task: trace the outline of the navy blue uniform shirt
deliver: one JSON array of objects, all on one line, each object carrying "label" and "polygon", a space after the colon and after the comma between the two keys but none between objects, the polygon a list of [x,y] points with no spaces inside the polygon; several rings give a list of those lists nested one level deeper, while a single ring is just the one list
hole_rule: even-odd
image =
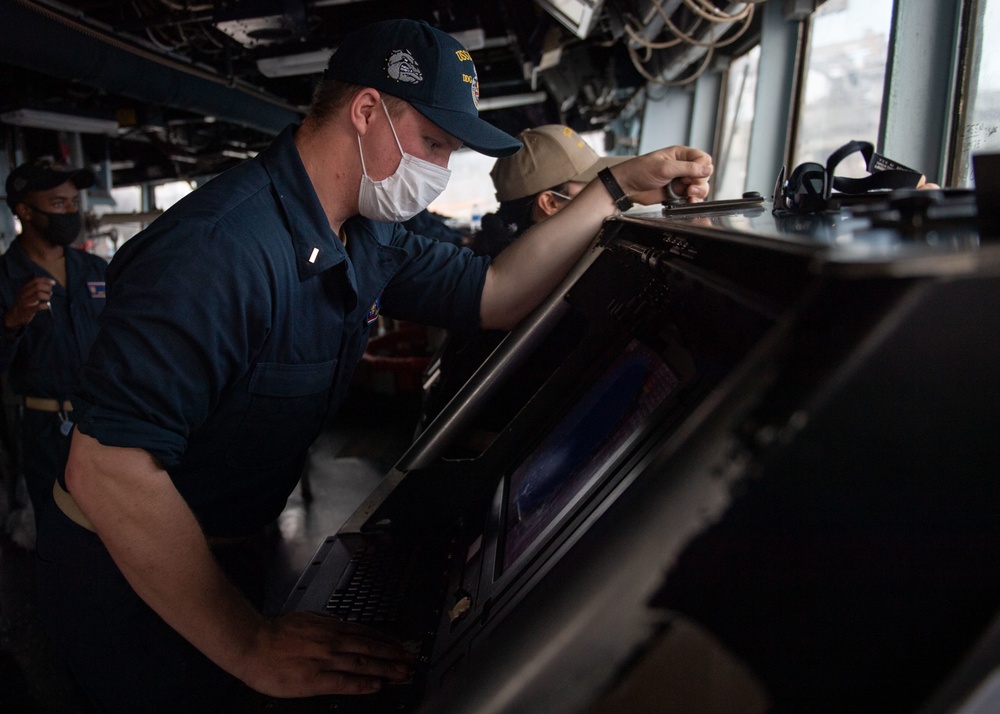
[{"label": "navy blue uniform shirt", "polygon": [[108,270],[108,304],[101,318],[102,329],[82,373],[75,397],[77,428],[108,446],[145,448],[164,466],[209,537],[248,534],[277,517],[296,483],[310,445],[317,436],[329,411],[343,402],[351,376],[366,347],[370,326],[380,309],[392,317],[466,331],[478,326],[481,295],[489,262],[470,251],[409,233],[399,226],[356,217],[345,223],[346,247],[332,231],[294,145],[291,126],[262,154],[215,178],[176,204],[118,251]]},{"label": "navy blue uniform shirt", "polygon": [[[98,329],[97,318],[105,304],[105,270],[108,264],[101,258],[70,247],[65,249],[67,287],[54,284],[49,309],[38,313],[22,331],[12,336],[0,331],[0,371],[7,370],[12,391],[19,395],[65,400],[69,398],[81,367],[97,335]],[[0,259],[0,316],[14,305],[18,291],[28,282],[37,277],[53,278],[50,274],[30,259],[16,239]]]}]

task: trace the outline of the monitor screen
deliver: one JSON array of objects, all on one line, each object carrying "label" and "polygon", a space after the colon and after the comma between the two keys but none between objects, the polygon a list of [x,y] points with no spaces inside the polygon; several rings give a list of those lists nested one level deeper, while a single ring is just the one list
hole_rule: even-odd
[{"label": "monitor screen", "polygon": [[510,475],[506,500],[506,520],[501,567],[504,572],[536,541],[570,504],[574,503],[639,434],[651,414],[674,390],[680,381],[657,353],[638,340],[632,340],[622,354],[605,369],[596,382],[571,408],[545,438]]}]

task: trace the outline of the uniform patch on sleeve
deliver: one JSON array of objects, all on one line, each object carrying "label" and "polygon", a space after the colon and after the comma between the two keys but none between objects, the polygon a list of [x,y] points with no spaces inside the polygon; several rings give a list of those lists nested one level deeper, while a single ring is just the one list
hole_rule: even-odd
[{"label": "uniform patch on sleeve", "polygon": [[91,298],[106,298],[105,283],[104,281],[96,282],[87,282],[88,290]]},{"label": "uniform patch on sleeve", "polygon": [[381,302],[382,294],[380,293],[376,298],[369,309],[367,317],[367,324],[371,324],[379,317],[381,306]]}]

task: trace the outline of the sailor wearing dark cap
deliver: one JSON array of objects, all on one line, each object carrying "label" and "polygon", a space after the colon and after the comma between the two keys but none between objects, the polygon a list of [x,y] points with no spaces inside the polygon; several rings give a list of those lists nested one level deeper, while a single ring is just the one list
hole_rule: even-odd
[{"label": "sailor wearing dark cap", "polygon": [[[74,395],[75,430],[58,509],[50,509],[39,530],[41,613],[59,650],[102,711],[244,711],[250,689],[277,697],[369,693],[412,676],[413,655],[372,630],[316,613],[295,612],[268,619],[259,611],[260,582],[240,578],[219,553],[254,543],[264,527],[278,517],[328,413],[340,405],[378,313],[457,331],[514,325],[545,297],[581,255],[605,218],[620,206],[604,183],[589,184],[574,203],[495,260],[405,231],[398,223],[425,208],[447,183],[449,156],[463,145],[493,157],[514,153],[521,143],[477,116],[478,76],[470,54],[450,36],[420,21],[396,20],[364,27],[342,40],[301,126],[287,128],[266,151],[207,183],[172,207],[118,252],[108,273],[109,297],[101,328]],[[703,152],[677,147],[619,164],[611,180],[619,195],[650,203],[664,199],[666,182],[683,176],[692,198],[705,197],[712,162]]]},{"label": "sailor wearing dark cap", "polygon": [[21,224],[21,233],[0,259],[0,311],[3,317],[3,338],[0,342],[0,369],[6,372],[10,387],[23,404],[21,424],[21,468],[36,519],[52,500],[54,481],[63,472],[69,448],[72,413],[71,392],[82,364],[97,334],[97,318],[104,305],[105,260],[76,249],[66,250],[82,233],[82,217],[79,211],[79,190],[94,186],[95,176],[89,169],[71,169],[40,161],[21,164],[6,178],[6,202]]}]

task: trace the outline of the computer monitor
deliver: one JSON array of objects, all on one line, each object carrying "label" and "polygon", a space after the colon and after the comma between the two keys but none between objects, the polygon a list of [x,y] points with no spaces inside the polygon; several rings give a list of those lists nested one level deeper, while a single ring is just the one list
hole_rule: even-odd
[{"label": "computer monitor", "polygon": [[579,500],[641,434],[643,426],[679,383],[679,379],[655,352],[638,340],[633,340],[535,448],[508,477],[501,550],[502,554],[498,562],[501,572],[508,570],[539,538],[557,525],[561,516]]}]

